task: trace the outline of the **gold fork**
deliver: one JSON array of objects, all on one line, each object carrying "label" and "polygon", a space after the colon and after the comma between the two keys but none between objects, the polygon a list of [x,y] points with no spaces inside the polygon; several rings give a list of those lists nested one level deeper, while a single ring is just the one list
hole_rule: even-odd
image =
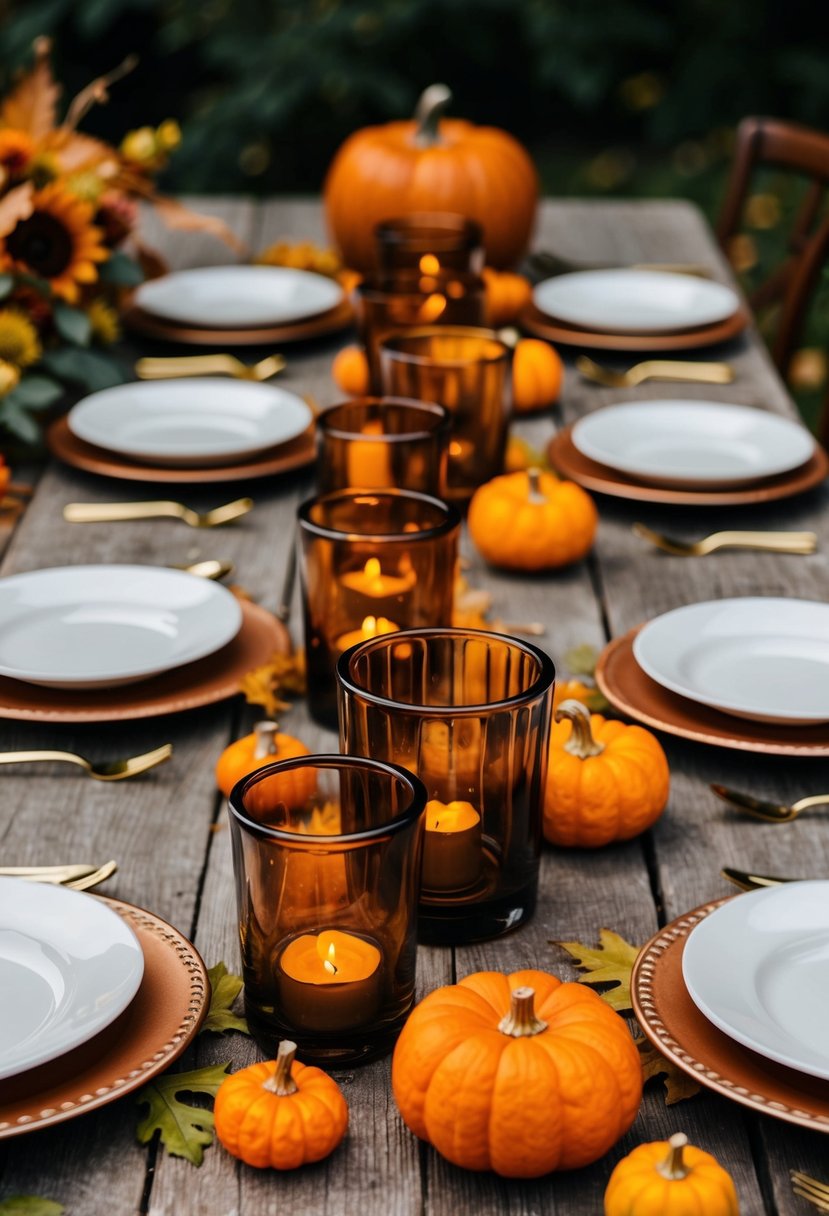
[{"label": "gold fork", "polygon": [[625,371],[618,371],[604,367],[585,355],[576,358],[576,368],[584,378],[606,387],[621,388],[634,387],[648,380],[683,381],[716,384],[725,384],[734,381],[735,373],[731,365],[721,362],[698,362],[667,360],[647,360],[634,365]]},{"label": "gold fork", "polygon": [[41,762],[67,762],[82,767],[90,777],[102,781],[120,781],[137,775],[157,766],[170,758],[174,747],[168,743],[141,755],[104,764],[94,764],[84,757],[71,752],[58,750],[28,750],[0,752],[0,765],[20,763]]},{"label": "gold fork", "polygon": [[715,794],[734,808],[764,822],[785,823],[793,821],[804,811],[813,807],[829,805],[829,794],[821,794],[802,798],[789,806],[755,798],[749,795],[713,782],[710,787]]},{"label": "gold fork", "polygon": [[135,363],[135,372],[139,379],[151,380],[197,376],[226,375],[243,380],[262,382],[278,374],[287,365],[283,355],[271,355],[253,365],[248,365],[229,353],[208,355],[162,357],[143,357]]},{"label": "gold fork", "polygon": [[85,890],[100,884],[117,871],[117,864],[113,859],[99,867],[80,863],[73,865],[46,867],[10,867],[0,868],[0,875],[7,877],[15,877],[23,880],[48,884],[66,886],[76,890]]},{"label": "gold fork", "polygon": [[820,1212],[829,1213],[829,1185],[821,1182],[807,1174],[797,1170],[790,1170],[790,1178],[793,1191],[796,1195],[805,1199],[813,1205]]},{"label": "gold fork", "polygon": [[79,879],[70,881],[63,885],[81,891],[89,889],[98,885],[110,877],[116,872],[118,868],[117,864],[114,860],[110,860],[92,873]]},{"label": "gold fork", "polygon": [[64,507],[63,516],[66,521],[75,523],[92,522],[106,522],[155,518],[176,518],[195,528],[210,528],[231,522],[242,517],[250,512],[254,504],[252,499],[244,497],[208,511],[200,513],[178,502],[168,500],[126,503],[69,503]]},{"label": "gold fork", "polygon": [[750,871],[744,871],[728,867],[723,867],[720,872],[722,877],[731,882],[742,891],[747,891],[780,885],[797,880],[778,876],[760,875]]},{"label": "gold fork", "polygon": [[714,533],[696,542],[687,542],[658,532],[641,523],[634,523],[633,528],[634,533],[668,554],[679,556],[702,556],[721,549],[733,549],[737,548],[803,555],[814,553],[817,545],[817,535],[813,532],[724,531]]}]

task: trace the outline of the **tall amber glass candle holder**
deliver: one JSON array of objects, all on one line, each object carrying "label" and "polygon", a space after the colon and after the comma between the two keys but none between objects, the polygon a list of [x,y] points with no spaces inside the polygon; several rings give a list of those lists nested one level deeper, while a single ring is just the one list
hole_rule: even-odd
[{"label": "tall amber glass candle holder", "polygon": [[375,491],[345,490],[308,500],[298,511],[303,556],[301,566],[309,709],[318,722],[337,729],[335,665],[339,654],[362,640],[409,628],[434,626],[451,620],[460,517],[455,508],[433,497],[402,490]]},{"label": "tall amber glass candle holder", "polygon": [[378,268],[380,275],[392,277],[401,271],[415,270],[431,274],[442,269],[480,274],[484,266],[485,258],[482,227],[476,222],[456,213],[423,212],[383,221],[375,230]]},{"label": "tall amber glass candle holder", "polygon": [[336,1068],[378,1057],[390,1048],[414,999],[417,907],[425,790],[412,774],[394,766],[360,758],[322,755],[290,759],[263,767],[240,782],[231,793],[229,807],[247,1020],[259,1045],[272,1059],[281,1038],[296,1041],[301,1058]]},{"label": "tall amber glass candle holder", "polygon": [[326,409],[316,421],[319,439],[318,488],[322,494],[349,487],[370,488],[402,488],[441,497],[445,492],[450,422],[448,411],[436,404],[399,398],[362,398]]},{"label": "tall amber glass candle holder", "polygon": [[454,500],[467,500],[477,487],[502,471],[511,404],[509,380],[510,350],[490,329],[445,326],[388,334],[381,340],[379,352],[384,392],[441,403],[449,412],[453,421],[449,447],[448,496]]},{"label": "tall amber glass candle holder", "polygon": [[544,793],[555,672],[552,660],[539,648],[514,638],[480,631],[447,628],[408,632],[367,641],[343,654],[337,664],[342,752],[368,756],[400,764],[420,777],[427,791],[419,934],[423,941],[461,944],[497,936],[519,925],[531,915],[536,902]]},{"label": "tall amber glass candle holder", "polygon": [[[378,393],[382,392],[379,353],[380,340],[388,333],[424,326],[479,326],[485,323],[485,289],[483,279],[476,275],[451,271],[426,274],[414,270],[397,272],[392,278],[365,279],[355,290],[358,329],[366,351],[372,391]],[[418,395],[401,393],[392,395],[405,396]]]}]

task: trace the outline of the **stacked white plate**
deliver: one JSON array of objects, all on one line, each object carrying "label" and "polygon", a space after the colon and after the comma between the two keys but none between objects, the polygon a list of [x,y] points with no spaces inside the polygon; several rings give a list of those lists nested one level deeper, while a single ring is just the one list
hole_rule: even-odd
[{"label": "stacked white plate", "polygon": [[705,918],[690,933],[683,952],[683,975],[689,994],[702,1013],[727,1036],[772,1061],[822,1080],[829,1080],[829,1036],[826,1029],[829,1004],[829,881],[803,881],[752,891],[728,901]]}]

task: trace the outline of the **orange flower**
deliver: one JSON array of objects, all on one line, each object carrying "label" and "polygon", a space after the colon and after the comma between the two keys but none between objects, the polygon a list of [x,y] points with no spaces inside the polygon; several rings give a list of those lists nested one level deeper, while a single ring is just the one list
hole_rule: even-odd
[{"label": "orange flower", "polygon": [[11,128],[0,129],[0,164],[6,171],[9,177],[17,177],[24,171],[35,150],[35,145],[30,135],[23,131]]},{"label": "orange flower", "polygon": [[102,243],[102,231],[92,223],[94,207],[69,193],[56,181],[33,194],[33,208],[29,217],[20,221],[6,238],[5,267],[31,274],[50,283],[53,293],[72,304],[79,299],[80,285],[94,282],[98,275],[96,263],[105,261],[109,255]]}]

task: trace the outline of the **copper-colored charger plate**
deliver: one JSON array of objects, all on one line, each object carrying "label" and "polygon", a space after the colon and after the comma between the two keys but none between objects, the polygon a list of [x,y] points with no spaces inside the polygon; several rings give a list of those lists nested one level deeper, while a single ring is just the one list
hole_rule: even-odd
[{"label": "copper-colored charger plate", "polygon": [[70,466],[95,474],[123,480],[157,483],[194,483],[199,484],[241,481],[282,474],[308,466],[316,459],[315,431],[313,426],[294,439],[242,463],[202,468],[161,466],[137,462],[128,457],[88,444],[74,435],[65,416],[51,424],[47,434],[47,443],[52,454]]},{"label": "copper-colored charger plate", "polygon": [[121,316],[125,327],[133,332],[158,340],[186,345],[211,346],[252,346],[301,341],[322,337],[341,331],[351,325],[354,319],[353,308],[346,297],[337,306],[323,313],[287,324],[250,328],[226,329],[190,326],[167,321],[135,306],[128,307]]},{"label": "copper-colored charger plate", "polygon": [[71,723],[131,720],[181,712],[221,701],[238,694],[240,681],[250,670],[267,662],[275,652],[288,653],[292,647],[287,629],[270,612],[248,601],[241,601],[242,625],[234,640],[214,654],[139,683],[102,690],[59,690],[0,677],[0,718],[55,723]]},{"label": "copper-colored charger plate", "polygon": [[192,944],[175,929],[154,914],[114,899],[104,899],[136,933],[144,955],[144,973],[138,992],[126,1011],[103,1033],[65,1056],[0,1083],[0,1140],[71,1119],[113,1101],[147,1083],[179,1057],[198,1032],[209,1007],[210,986],[204,963]]},{"label": "copper-colored charger plate", "polygon": [[594,492],[628,500],[659,503],[664,505],[713,506],[750,505],[787,498],[815,489],[829,474],[829,457],[823,448],[816,445],[814,454],[809,461],[799,468],[778,476],[738,487],[701,489],[676,486],[658,486],[637,480],[590,459],[579,451],[572,441],[573,423],[558,432],[548,445],[547,454],[549,462],[561,475]]},{"label": "copper-colored charger plate", "polygon": [[829,1083],[774,1063],[740,1045],[711,1024],[691,1001],[682,974],[682,955],[688,935],[697,924],[727,900],[718,900],[691,911],[662,929],[641,949],[633,969],[631,987],[633,1009],[644,1033],[660,1053],[701,1084],[757,1112],[829,1134]]},{"label": "copper-colored charger plate", "polygon": [[614,708],[634,720],[674,736],[736,750],[802,757],[829,756],[829,723],[787,726],[739,718],[684,698],[664,688],[645,674],[634,657],[633,642],[642,625],[609,643],[602,653],[596,666],[595,677],[599,689]]},{"label": "copper-colored charger plate", "polygon": [[541,312],[533,303],[529,303],[519,315],[518,322],[520,327],[535,336],[557,344],[597,350],[628,352],[665,352],[698,349],[728,341],[741,333],[748,323],[749,315],[742,307],[725,320],[696,328],[657,334],[637,334],[607,333],[585,329],[555,319]]}]

